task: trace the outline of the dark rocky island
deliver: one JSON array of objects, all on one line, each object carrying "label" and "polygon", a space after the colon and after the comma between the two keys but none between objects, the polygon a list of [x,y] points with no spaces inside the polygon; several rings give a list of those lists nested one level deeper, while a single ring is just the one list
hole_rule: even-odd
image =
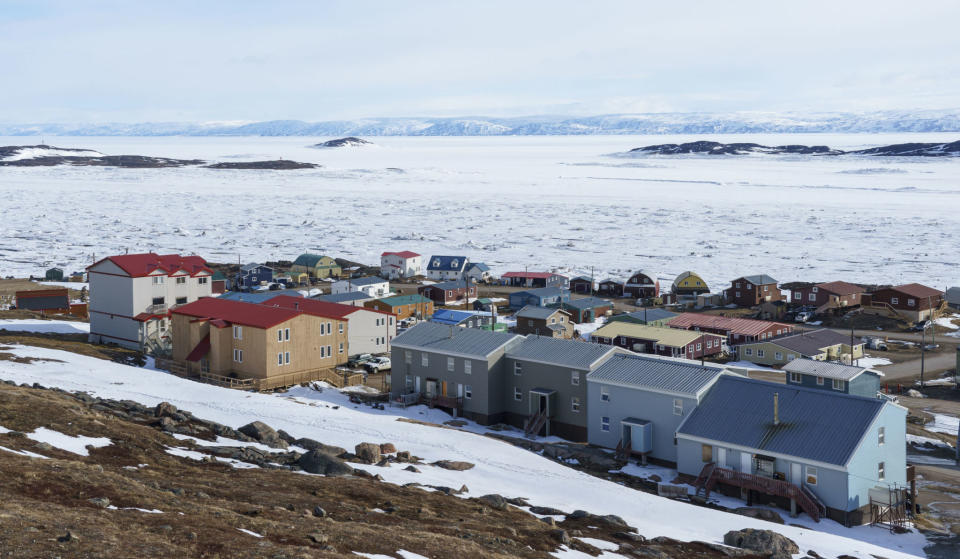
[{"label": "dark rocky island", "polygon": [[312,163],[298,162],[290,160],[271,160],[267,161],[222,162],[208,165],[205,168],[216,169],[244,169],[267,170],[282,170],[307,169],[321,167],[321,165]]},{"label": "dark rocky island", "polygon": [[697,141],[680,144],[661,144],[635,148],[627,153],[635,155],[674,155],[691,154],[724,155],[766,154],[781,155],[850,155],[931,157],[950,156],[960,156],[960,141],[949,143],[915,143],[897,144],[861,150],[845,151],[823,146],[790,145],[768,146],[752,143],[731,143],[727,144],[710,141]]},{"label": "dark rocky island", "polygon": [[319,148],[329,148],[350,147],[354,147],[374,144],[372,142],[356,137],[346,137],[315,144],[310,147]]},{"label": "dark rocky island", "polygon": [[[69,148],[62,148],[46,145],[33,145],[31,146],[0,146],[0,166],[33,167],[41,167],[62,165],[115,167],[128,168],[164,168],[206,165],[208,161],[197,159],[179,159],[134,155],[106,155],[92,150]],[[216,163],[207,165],[206,168],[217,169],[259,169],[282,170],[315,168],[321,165],[285,160]]]}]

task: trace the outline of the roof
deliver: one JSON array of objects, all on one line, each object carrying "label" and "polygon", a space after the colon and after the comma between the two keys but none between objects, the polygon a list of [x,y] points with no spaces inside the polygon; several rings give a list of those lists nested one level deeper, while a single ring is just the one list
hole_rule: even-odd
[{"label": "roof", "polygon": [[846,295],[864,292],[864,288],[854,284],[842,281],[834,281],[817,284],[816,288],[838,295]]},{"label": "roof", "polygon": [[764,274],[756,274],[758,275],[743,276],[742,280],[743,279],[755,285],[761,285],[776,284],[777,280],[768,275]]},{"label": "roof", "polygon": [[264,303],[265,305],[289,309],[299,310],[311,315],[316,316],[343,320],[349,315],[359,311],[378,312],[385,314],[391,314],[370,309],[307,298],[286,296],[278,296]]},{"label": "roof", "polygon": [[548,279],[554,277],[565,277],[560,274],[545,272],[507,272],[500,277],[505,278],[510,278],[515,277],[519,278],[542,279]]},{"label": "roof", "polygon": [[341,279],[336,283],[348,283],[355,286],[363,286],[374,285],[384,283],[388,283],[388,280],[377,276],[367,276],[365,277],[347,279]]},{"label": "roof", "polygon": [[625,386],[636,388],[695,396],[724,373],[725,367],[709,364],[702,367],[699,362],[680,359],[675,359],[656,356],[622,353],[613,356],[601,366],[587,376],[588,381]]},{"label": "roof", "polygon": [[576,276],[570,280],[571,282],[578,281],[588,282],[592,283],[593,281],[591,278],[583,276]]},{"label": "roof", "polygon": [[449,309],[439,309],[435,311],[430,320],[437,323],[456,325],[476,315],[474,313]]},{"label": "roof", "polygon": [[221,280],[225,280],[228,278],[227,277],[222,271],[218,270],[213,273],[213,274],[211,279],[215,281]]},{"label": "roof", "polygon": [[[868,429],[886,404],[883,400],[844,394],[818,389],[787,385],[725,375],[718,380],[709,393],[679,428],[677,434],[698,437],[773,453],[782,454],[839,466],[846,465]],[[773,395],[778,393],[779,425],[773,425]]]},{"label": "roof", "polygon": [[585,298],[572,299],[563,303],[563,307],[570,307],[579,310],[594,308],[604,306],[613,307],[613,303],[607,300],[595,297],[583,297]]},{"label": "roof", "polygon": [[421,288],[434,287],[444,290],[452,289],[467,288],[467,283],[463,280],[449,280],[451,281],[437,282],[439,283],[428,284],[421,286]]},{"label": "roof", "polygon": [[660,308],[650,308],[628,313],[620,316],[626,316],[635,319],[648,322],[667,320],[678,316],[677,314]]},{"label": "roof", "polygon": [[427,268],[429,270],[462,270],[467,260],[466,256],[451,256],[435,255],[430,257]]},{"label": "roof", "polygon": [[222,300],[228,300],[259,304],[279,296],[289,296],[302,298],[303,294],[300,291],[293,289],[281,290],[250,292],[244,292],[232,291],[221,294],[218,298]]},{"label": "roof", "polygon": [[946,290],[946,298],[948,302],[953,304],[960,303],[960,287],[951,287]]},{"label": "roof", "polygon": [[507,351],[506,356],[512,359],[542,362],[565,367],[584,369],[590,369],[601,359],[618,351],[615,347],[581,341],[558,339],[533,335],[529,335],[519,344],[512,347]]},{"label": "roof", "polygon": [[172,309],[170,313],[206,319],[220,319],[233,324],[244,325],[259,328],[268,328],[284,322],[302,314],[302,311],[281,308],[211,297],[206,297]]},{"label": "roof", "polygon": [[18,300],[21,299],[47,297],[68,297],[68,292],[67,288],[53,288],[49,289],[24,290],[15,292],[15,296]]},{"label": "roof", "polygon": [[293,264],[295,266],[302,266],[310,268],[317,266],[321,259],[325,258],[325,255],[320,255],[308,253],[304,253],[297,257]]},{"label": "roof", "polygon": [[319,301],[333,302],[336,303],[361,300],[370,300],[374,298],[364,292],[354,291],[349,292],[334,294],[320,295],[312,298]]},{"label": "roof", "polygon": [[203,272],[212,274],[212,270],[208,268],[204,259],[198,256],[182,256],[178,254],[161,255],[154,253],[141,253],[137,254],[126,254],[106,257],[90,266],[87,270],[108,259],[119,267],[131,277],[145,277],[158,270],[163,271],[170,275],[182,270],[192,276]]},{"label": "roof", "polygon": [[392,343],[394,347],[415,349],[433,352],[474,356],[483,358],[500,348],[512,342],[516,343],[524,339],[520,335],[469,328],[462,328],[444,325],[433,322],[421,322],[393,339]]},{"label": "roof", "polygon": [[643,270],[634,270],[630,275],[627,281],[635,276],[644,276],[651,280],[651,282],[657,282],[658,280],[656,274],[647,272]]},{"label": "roof", "polygon": [[734,318],[698,313],[681,313],[670,320],[669,326],[675,328],[689,329],[698,327],[715,329],[728,331],[743,335],[754,336],[776,327],[791,328],[791,325],[769,321],[739,318]]},{"label": "roof", "polygon": [[209,351],[211,347],[210,337],[209,332],[186,357],[186,361],[196,362],[203,358]]},{"label": "roof", "polygon": [[597,337],[614,338],[620,336],[624,336],[633,338],[651,340],[661,345],[673,347],[683,347],[695,342],[702,337],[723,338],[715,334],[701,333],[689,330],[681,330],[670,328],[652,326],[623,321],[614,321],[592,332],[591,337]]},{"label": "roof", "polygon": [[609,278],[605,279],[598,283],[611,283],[621,285],[625,284],[623,280],[621,280],[612,278]]},{"label": "roof", "polygon": [[691,271],[684,271],[675,278],[672,285],[677,286],[680,282],[689,277],[694,277],[699,278],[703,282],[705,288],[705,283],[702,278],[702,277],[695,273]]},{"label": "roof", "polygon": [[240,267],[240,272],[246,272],[258,269],[259,268],[266,268],[272,270],[273,268],[264,264],[253,263],[249,263]]},{"label": "roof", "polygon": [[382,303],[389,306],[400,306],[414,304],[421,304],[432,303],[432,300],[425,297],[419,294],[414,295],[401,295],[388,297],[381,299],[377,299],[378,303]]},{"label": "roof", "polygon": [[787,372],[793,372],[827,378],[845,380],[851,380],[859,376],[864,373],[870,373],[879,376],[885,376],[881,373],[871,368],[854,366],[831,362],[802,358],[797,358],[784,366],[783,370]]},{"label": "roof", "polygon": [[524,295],[530,295],[538,297],[545,297],[560,296],[566,291],[557,287],[544,287],[542,288],[536,288],[512,293],[511,296],[523,294]]},{"label": "roof", "polygon": [[407,258],[420,257],[421,255],[417,253],[410,251],[401,251],[397,252],[382,252],[381,257],[392,255],[402,258]]},{"label": "roof", "polygon": [[540,320],[546,319],[558,312],[562,312],[562,309],[556,308],[538,307],[540,306],[526,305],[513,315],[516,318],[539,319]]},{"label": "roof", "polygon": [[467,270],[471,270],[475,269],[481,272],[490,272],[490,267],[484,263],[480,262],[473,262],[468,264]]},{"label": "roof", "polygon": [[910,296],[918,298],[931,297],[939,297],[943,296],[943,292],[939,290],[916,283],[910,283],[889,288],[889,289],[903,293]]},{"label": "roof", "polygon": [[[760,343],[769,342],[789,350],[795,351],[803,355],[814,355],[822,353],[823,348],[846,343],[850,344],[851,340],[848,335],[841,334],[829,329],[820,329],[810,332],[806,332],[769,340],[754,342],[752,343]],[[853,340],[855,344],[860,343],[859,340]]]}]

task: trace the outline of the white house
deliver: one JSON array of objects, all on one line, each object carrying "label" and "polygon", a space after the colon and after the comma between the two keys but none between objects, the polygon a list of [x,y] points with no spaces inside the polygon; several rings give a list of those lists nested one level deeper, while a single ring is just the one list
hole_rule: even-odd
[{"label": "white house", "polygon": [[445,256],[435,255],[430,258],[427,267],[427,276],[429,280],[438,281],[457,280],[462,279],[468,263],[468,259],[464,256]]},{"label": "white house", "polygon": [[339,294],[353,292],[362,292],[374,298],[385,296],[390,293],[389,282],[383,278],[373,276],[365,277],[345,279],[334,282],[331,287],[331,294]]},{"label": "white house", "polygon": [[422,256],[414,252],[408,251],[402,251],[400,252],[383,252],[381,255],[381,275],[388,279],[397,279],[423,275],[422,260]]},{"label": "white house", "polygon": [[486,282],[492,279],[490,268],[486,264],[478,262],[472,262],[467,265],[464,275],[475,282]]},{"label": "white house", "polygon": [[199,298],[211,295],[211,277],[213,272],[200,256],[160,255],[153,253],[109,256],[88,267],[90,332],[89,340],[94,343],[113,343],[130,348],[153,352],[164,352],[170,348],[171,338],[169,311],[171,307],[195,301]]}]

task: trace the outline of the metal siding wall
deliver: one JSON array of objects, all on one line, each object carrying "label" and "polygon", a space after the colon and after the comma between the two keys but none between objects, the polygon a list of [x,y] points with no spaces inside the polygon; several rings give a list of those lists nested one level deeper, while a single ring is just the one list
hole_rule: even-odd
[{"label": "metal siding wall", "polygon": [[[569,367],[522,361],[522,373],[519,377],[514,374],[515,359],[508,358],[504,360],[504,411],[529,416],[530,397],[529,390],[536,388],[556,389],[552,420],[582,427],[587,427],[587,409],[586,370],[580,370],[580,386],[571,385],[571,371],[577,370]],[[580,397],[580,412],[576,413],[571,410],[571,397]],[[514,386],[521,388],[523,399],[520,403],[514,399]]]},{"label": "metal siding wall", "polygon": [[[890,485],[897,484],[902,488],[906,486],[906,411],[893,405],[888,404],[884,406],[877,421],[868,433],[855,453],[849,464],[849,488],[844,493],[848,500],[840,508],[851,510],[864,506],[869,503],[868,490],[876,485]],[[885,462],[885,480],[881,482],[877,480],[878,462]],[[878,429],[881,425],[885,428],[885,442],[883,446],[878,445]]]},{"label": "metal siding wall", "polygon": [[851,394],[873,398],[880,389],[880,378],[874,375],[865,373],[854,379],[848,383],[848,393]]}]

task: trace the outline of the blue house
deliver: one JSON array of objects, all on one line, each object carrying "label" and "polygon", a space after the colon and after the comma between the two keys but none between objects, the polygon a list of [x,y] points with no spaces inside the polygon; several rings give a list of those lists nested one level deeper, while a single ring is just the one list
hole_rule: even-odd
[{"label": "blue house", "polygon": [[753,497],[754,501],[774,503],[797,513],[797,506],[816,521],[825,516],[849,526],[861,524],[869,517],[870,497],[876,490],[888,495],[892,490],[901,495],[906,483],[906,409],[887,400],[723,375],[677,431],[677,467],[680,474],[696,478],[698,491],[718,490],[730,496]]},{"label": "blue house", "polygon": [[454,280],[462,279],[468,264],[468,259],[464,256],[449,256],[436,255],[431,256],[427,264],[427,278],[435,281]]},{"label": "blue house", "polygon": [[880,372],[870,368],[854,366],[803,358],[799,358],[792,361],[783,367],[783,371],[787,373],[787,384],[851,394],[868,397],[875,397],[880,390],[880,380],[884,375]]},{"label": "blue house", "polygon": [[449,309],[437,309],[429,320],[432,322],[447,325],[471,328],[481,328],[490,324],[491,320],[491,313],[486,313]]},{"label": "blue house", "polygon": [[638,455],[655,462],[673,464],[677,461],[677,447],[674,439],[677,428],[690,415],[721,375],[729,374],[723,366],[708,364],[701,366],[699,362],[650,355],[618,354],[586,376],[587,386],[588,442],[595,445],[623,450],[623,456]]},{"label": "blue house", "polygon": [[515,309],[519,309],[527,305],[544,307],[552,305],[557,305],[570,301],[570,294],[569,290],[555,287],[546,287],[516,292],[509,295],[509,306]]},{"label": "blue house", "polygon": [[254,263],[250,263],[241,267],[239,273],[235,275],[234,283],[237,289],[241,290],[254,288],[259,286],[263,283],[273,283],[274,271],[271,267]]}]

